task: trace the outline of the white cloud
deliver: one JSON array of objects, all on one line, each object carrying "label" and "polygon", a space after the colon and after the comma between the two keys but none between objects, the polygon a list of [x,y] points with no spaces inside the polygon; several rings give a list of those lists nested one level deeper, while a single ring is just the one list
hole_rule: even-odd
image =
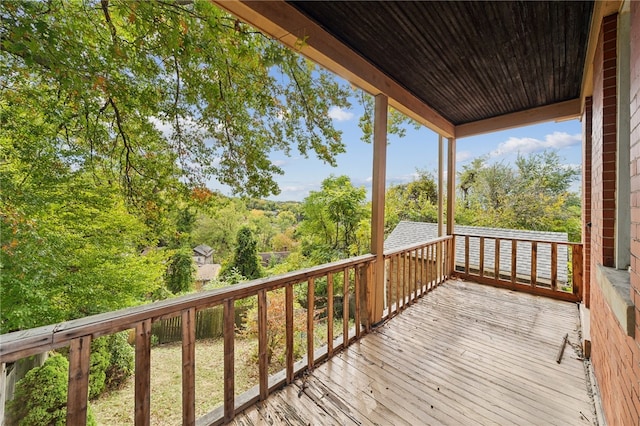
[{"label": "white cloud", "polygon": [[339,121],[346,121],[350,120],[354,117],[353,113],[336,106],[332,106],[329,110],[328,114],[330,118]]},{"label": "white cloud", "polygon": [[469,151],[462,151],[456,153],[456,163],[458,163],[466,161],[473,158],[474,157],[472,153]]},{"label": "white cloud", "polygon": [[548,149],[558,149],[572,146],[580,144],[582,139],[580,134],[570,135],[565,132],[555,132],[546,136],[544,140],[532,138],[519,138],[511,137],[505,142],[499,144],[497,149],[491,152],[492,157],[504,156],[513,153],[529,153],[542,151]]},{"label": "white cloud", "polygon": [[272,164],[278,167],[285,166],[283,165],[287,164],[287,161],[283,159],[278,159],[280,160],[276,160],[272,161]]}]

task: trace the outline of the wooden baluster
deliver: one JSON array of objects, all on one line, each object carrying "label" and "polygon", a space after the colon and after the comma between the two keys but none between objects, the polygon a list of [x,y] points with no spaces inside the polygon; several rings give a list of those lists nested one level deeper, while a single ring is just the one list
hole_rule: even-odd
[{"label": "wooden baluster", "polygon": [[69,352],[69,369],[68,384],[67,407],[67,425],[86,425],[87,416],[89,378],[90,359],[91,349],[91,336],[84,336],[71,340]]},{"label": "wooden baluster", "polygon": [[441,285],[444,281],[443,277],[445,276],[445,272],[446,266],[445,262],[444,255],[443,245],[441,241],[436,244],[436,255],[438,267],[437,265],[437,285]]},{"label": "wooden baluster", "polygon": [[314,326],[315,300],[315,278],[311,277],[308,281],[307,294],[307,364],[308,370],[312,370],[314,365]]},{"label": "wooden baluster", "polygon": [[432,261],[432,245],[428,245],[427,247],[427,251],[426,260],[427,260],[426,267],[426,275],[427,291],[430,291],[432,287],[432,272],[433,268],[431,263]]},{"label": "wooden baluster", "polygon": [[580,244],[576,244],[571,246],[572,276],[572,293],[575,295],[579,295],[583,298],[581,291],[583,284],[583,246]]},{"label": "wooden baluster", "polygon": [[407,280],[408,290],[408,299],[409,305],[413,304],[414,300],[414,281],[413,277],[415,276],[415,272],[413,262],[414,258],[413,251],[407,252],[408,270],[408,276]]},{"label": "wooden baluster", "polygon": [[537,242],[533,241],[531,244],[531,287],[535,287],[537,283]]},{"label": "wooden baluster", "polygon": [[360,280],[361,266],[359,265],[354,268],[354,284],[355,310],[354,314],[355,320],[355,333],[356,339],[359,339],[361,334],[361,291]]},{"label": "wooden baluster", "polygon": [[388,318],[392,318],[392,281],[393,267],[392,258],[389,258],[388,261],[385,261],[386,274],[386,283],[387,289],[386,300],[387,306]]},{"label": "wooden baluster", "polygon": [[334,291],[333,278],[334,278],[332,273],[328,273],[327,278],[327,295],[328,299],[327,304],[327,349],[328,357],[331,357],[333,354],[333,342],[334,314]]},{"label": "wooden baluster", "polygon": [[285,286],[285,299],[286,341],[286,376],[287,384],[292,383],[294,374],[294,349],[293,304],[293,284],[290,283]]},{"label": "wooden baluster", "polygon": [[371,331],[371,326],[373,315],[373,306],[370,302],[372,296],[368,290],[374,288],[368,285],[373,279],[373,271],[374,263],[369,263],[364,266],[365,270],[366,278],[366,285],[364,286],[365,294],[365,298],[364,302],[367,309],[366,311],[367,315],[365,319],[366,331],[367,333]]},{"label": "wooden baluster", "polygon": [[148,426],[150,423],[150,364],[151,342],[151,320],[148,319],[137,324],[135,331],[136,335],[135,352],[135,426]]},{"label": "wooden baluster", "polygon": [[484,237],[480,236],[479,247],[479,251],[480,249],[479,258],[479,275],[480,277],[484,277],[484,269],[485,251],[484,246],[485,248],[485,241]]},{"label": "wooden baluster", "polygon": [[349,285],[350,281],[349,276],[349,268],[345,268],[343,272],[344,276],[343,279],[343,348],[347,348],[349,341]]},{"label": "wooden baluster", "polygon": [[182,403],[183,425],[195,425],[195,348],[196,332],[195,328],[196,312],[195,308],[191,308],[183,311],[181,320],[182,336]]},{"label": "wooden baluster", "polygon": [[511,279],[512,285],[515,289],[516,280],[517,268],[517,242],[516,240],[512,240],[511,263]]},{"label": "wooden baluster", "polygon": [[234,360],[235,312],[234,299],[226,299],[224,302],[223,321],[224,355],[224,418],[225,422],[231,421],[235,415],[235,377]]},{"label": "wooden baluster", "polygon": [[401,271],[400,267],[401,265],[401,261],[400,254],[396,254],[394,257],[395,264],[396,274],[395,273],[396,278],[395,282],[396,286],[395,291],[396,289],[396,309],[395,311],[397,315],[400,311],[400,300],[401,294],[400,290],[401,280]]},{"label": "wooden baluster", "polygon": [[501,241],[498,237],[495,240],[495,252],[494,259],[495,257],[494,273],[494,277],[496,284],[500,279],[500,251]]},{"label": "wooden baluster", "polygon": [[469,264],[469,258],[470,254],[469,247],[469,236],[465,234],[465,273],[466,275],[470,275]]},{"label": "wooden baluster", "polygon": [[557,259],[557,243],[553,242],[551,245],[551,289],[555,292],[557,289],[557,268],[558,264]]},{"label": "wooden baluster", "polygon": [[406,307],[406,296],[407,274],[407,259],[406,252],[401,253],[402,265],[402,292],[402,309],[404,310]]},{"label": "wooden baluster", "polygon": [[421,247],[423,248],[420,248],[420,256],[419,260],[420,270],[420,277],[419,281],[420,291],[421,298],[424,294],[425,285],[424,270],[424,253],[425,247]]},{"label": "wooden baluster", "polygon": [[258,350],[259,372],[259,388],[260,400],[265,401],[268,396],[268,352],[267,329],[268,320],[267,297],[266,290],[260,290],[257,295],[258,303]]}]

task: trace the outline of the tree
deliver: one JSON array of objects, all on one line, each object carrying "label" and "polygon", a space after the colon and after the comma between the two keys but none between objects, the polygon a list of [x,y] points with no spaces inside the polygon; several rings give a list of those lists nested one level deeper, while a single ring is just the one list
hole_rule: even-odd
[{"label": "tree", "polygon": [[177,178],[198,184],[213,176],[239,193],[263,195],[279,192],[273,176],[283,171],[267,157],[273,149],[289,154],[294,142],[300,154],[306,156],[313,152],[326,163],[335,164],[334,156],[345,149],[328,113],[330,106],[349,107],[350,86],[339,84],[331,75],[282,45],[247,26],[207,1],[182,2],[105,0],[89,3],[53,0],[46,2],[0,2],[0,68],[3,104],[10,108],[43,111],[48,123],[39,137],[39,149],[67,153],[60,160],[81,167],[109,170],[115,182],[121,182],[131,198],[143,199]]},{"label": "tree", "polygon": [[[231,263],[227,265],[224,272],[234,270],[241,274],[243,277],[249,280],[261,277],[261,271],[257,254],[257,243],[250,228],[245,226],[238,231],[235,250],[233,259]],[[226,276],[226,273],[221,274]]]},{"label": "tree", "polygon": [[319,262],[326,262],[358,253],[363,244],[358,244],[357,232],[362,220],[368,217],[369,212],[365,206],[366,192],[364,187],[355,188],[347,176],[336,177],[332,175],[322,182],[320,191],[311,191],[303,202],[302,209],[304,217],[299,227],[300,233],[305,239],[306,251]]},{"label": "tree", "polygon": [[404,220],[428,222],[435,222],[438,220],[437,213],[437,202],[438,194],[437,185],[431,173],[424,170],[417,170],[417,177],[412,181],[406,184],[400,184],[391,186],[386,192],[385,199],[385,229],[389,232],[395,228],[399,221]]},{"label": "tree", "polygon": [[194,283],[196,270],[194,265],[192,249],[186,246],[176,250],[169,260],[166,272],[165,279],[167,287],[174,294],[182,293],[192,289]]}]

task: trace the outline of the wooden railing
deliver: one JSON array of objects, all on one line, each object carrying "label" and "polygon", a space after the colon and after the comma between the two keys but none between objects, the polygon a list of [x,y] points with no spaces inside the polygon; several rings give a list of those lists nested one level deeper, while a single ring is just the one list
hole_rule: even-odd
[{"label": "wooden railing", "polygon": [[542,241],[455,234],[455,260],[454,275],[481,283],[504,287],[567,301],[581,301],[583,267],[582,244],[578,243],[551,241]]},{"label": "wooden railing", "polygon": [[445,281],[450,275],[447,259],[451,250],[453,238],[449,236],[429,241],[419,245],[410,246],[392,250],[385,252],[386,285],[385,292],[385,315],[389,318],[396,315],[414,302],[415,300]]},{"label": "wooden railing", "polygon": [[[182,331],[182,412],[183,424],[218,424],[229,421],[240,411],[259,400],[264,400],[272,390],[292,381],[294,376],[348,345],[369,329],[365,286],[370,279],[375,255],[365,255],[279,276],[240,284],[221,289],[198,293],[150,304],[43,327],[11,333],[0,336],[0,362],[2,366],[28,356],[67,346],[69,347],[69,380],[67,410],[67,425],[86,425],[91,340],[98,337],[131,329],[135,330],[135,425],[150,425],[151,339],[152,322],[180,316]],[[196,312],[219,305],[223,305],[224,375],[224,400],[222,405],[196,421],[195,398],[195,366]],[[236,301],[256,296],[258,311],[258,386],[240,395],[236,396],[234,371],[236,326],[234,313]],[[279,373],[269,376],[267,352],[267,324],[268,294],[275,291],[285,292],[286,352],[285,369]],[[294,289],[306,285],[306,358],[296,361],[294,357]],[[326,345],[316,348],[314,328],[320,311],[325,312],[327,325]],[[334,301],[336,297],[342,301],[343,339],[334,339]],[[319,306],[314,285],[321,280],[326,287],[326,305]],[[341,279],[341,294],[334,295],[335,278]],[[350,305],[355,306],[355,312],[350,312]]]}]

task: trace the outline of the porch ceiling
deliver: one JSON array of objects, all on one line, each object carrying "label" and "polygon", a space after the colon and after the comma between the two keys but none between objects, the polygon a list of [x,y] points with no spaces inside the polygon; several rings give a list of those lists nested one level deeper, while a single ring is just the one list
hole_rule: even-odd
[{"label": "porch ceiling", "polygon": [[[243,7],[231,6],[224,0],[220,5],[280,39],[293,35],[298,39],[302,38],[311,49],[302,52],[362,87],[359,80],[365,80],[364,89],[375,93],[375,89],[390,96],[401,104],[399,109],[414,117],[423,116],[433,129],[446,136],[463,136],[548,119],[568,118],[579,114],[579,102],[594,2],[590,1],[580,2],[534,1],[457,2],[383,1],[305,1],[269,2],[242,2]],[[357,63],[363,60],[381,74],[382,78]],[[267,23],[276,22],[282,31],[274,31]],[[395,83],[407,96],[398,96]],[[326,38],[324,47],[318,44],[319,37]],[[427,110],[425,115],[415,103]],[[334,47],[326,47],[330,40]],[[352,56],[344,53],[345,47]]]}]

